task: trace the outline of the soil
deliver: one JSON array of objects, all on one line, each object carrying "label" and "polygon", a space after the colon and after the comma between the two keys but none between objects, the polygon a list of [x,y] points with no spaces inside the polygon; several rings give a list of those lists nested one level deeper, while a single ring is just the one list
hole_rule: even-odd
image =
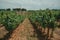
[{"label": "soil", "polygon": [[[26,18],[23,22],[23,23],[18,26],[13,32],[9,39],[7,40],[38,40],[37,36],[36,38],[37,34],[35,32],[34,34],[34,29],[28,18]],[[34,35],[35,35],[35,36],[34,37]]]},{"label": "soil", "polygon": [[56,28],[54,32],[54,36],[53,40],[60,40],[60,28]]},{"label": "soil", "polygon": [[8,32],[3,25],[2,28],[0,25],[0,39],[4,38],[4,37]]}]

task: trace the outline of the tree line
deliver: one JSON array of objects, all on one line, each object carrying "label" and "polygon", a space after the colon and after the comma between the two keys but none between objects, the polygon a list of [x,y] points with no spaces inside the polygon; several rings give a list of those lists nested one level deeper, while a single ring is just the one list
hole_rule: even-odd
[{"label": "tree line", "polygon": [[22,8],[16,8],[10,9],[12,8],[8,8],[6,9],[0,9],[0,11],[26,11],[28,9]]}]

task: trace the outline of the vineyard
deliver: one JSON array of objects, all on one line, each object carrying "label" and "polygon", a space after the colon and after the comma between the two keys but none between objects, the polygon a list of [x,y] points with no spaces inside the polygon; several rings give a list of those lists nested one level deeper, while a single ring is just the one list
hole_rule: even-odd
[{"label": "vineyard", "polygon": [[[56,40],[60,40],[60,37],[59,39],[60,35],[59,36],[58,38],[54,38],[55,36],[55,30],[58,30],[56,29],[60,30],[58,28],[60,28],[60,10],[53,10],[47,9],[45,10],[29,10],[24,12],[24,11],[16,13],[18,12],[14,11],[0,11],[0,28],[2,26],[6,27],[5,28],[8,32],[4,38],[1,38],[1,40],[53,40],[51,39]],[[59,35],[60,33],[59,31]],[[22,38],[21,36],[22,34]],[[22,33],[21,34],[21,32],[22,32]],[[2,35],[3,35],[3,34],[2,33]],[[31,35],[32,35],[32,36],[31,37]],[[8,37],[7,38],[7,36],[8,36]],[[57,33],[57,34],[58,34],[58,33]]]}]

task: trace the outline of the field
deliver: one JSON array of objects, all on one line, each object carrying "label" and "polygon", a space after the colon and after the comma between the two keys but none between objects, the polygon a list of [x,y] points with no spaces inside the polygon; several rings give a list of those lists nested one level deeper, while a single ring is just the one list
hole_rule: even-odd
[{"label": "field", "polygon": [[51,10],[48,9],[44,10],[35,10],[21,11],[0,11],[0,40],[60,40],[60,10]]}]

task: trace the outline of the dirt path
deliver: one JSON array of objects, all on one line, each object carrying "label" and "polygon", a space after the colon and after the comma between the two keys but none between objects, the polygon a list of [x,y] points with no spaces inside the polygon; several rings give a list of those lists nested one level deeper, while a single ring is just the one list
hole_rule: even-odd
[{"label": "dirt path", "polygon": [[38,40],[36,36],[34,36],[34,34],[37,35],[34,33],[34,29],[28,18],[26,18],[21,25],[20,25],[15,29],[17,30],[14,30],[10,38],[8,39],[11,40]]}]

